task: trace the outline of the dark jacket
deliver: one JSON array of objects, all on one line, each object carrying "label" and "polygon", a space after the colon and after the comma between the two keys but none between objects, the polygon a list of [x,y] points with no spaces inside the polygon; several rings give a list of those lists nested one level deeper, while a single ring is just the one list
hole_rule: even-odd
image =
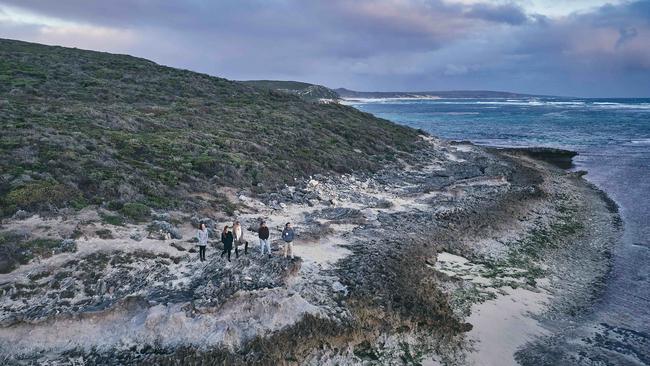
[{"label": "dark jacket", "polygon": [[269,238],[269,228],[265,226],[259,228],[258,233],[259,238],[265,240]]},{"label": "dark jacket", "polygon": [[221,240],[224,245],[224,249],[227,250],[232,249],[233,245],[233,241],[234,239],[232,233],[233,232],[227,232],[226,234],[222,233],[221,238]]},{"label": "dark jacket", "polygon": [[282,233],[282,237],[285,242],[292,242],[294,239],[294,232],[293,228],[286,227],[283,231]]}]

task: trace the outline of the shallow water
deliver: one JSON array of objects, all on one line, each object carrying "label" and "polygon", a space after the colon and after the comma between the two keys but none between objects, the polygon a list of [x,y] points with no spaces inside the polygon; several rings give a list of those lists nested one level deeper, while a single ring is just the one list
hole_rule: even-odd
[{"label": "shallow water", "polygon": [[525,98],[521,99],[458,99],[346,101],[358,109],[395,122],[418,128],[447,139],[468,140],[481,145],[502,146],[542,146],[569,149],[580,153],[574,160],[577,169],[588,171],[587,179],[606,192],[618,205],[623,221],[624,235],[614,250],[613,266],[602,296],[593,307],[593,312],[580,320],[570,333],[558,334],[552,350],[555,355],[539,355],[546,365],[570,356],[575,361],[596,364],[650,364],[650,99]]}]

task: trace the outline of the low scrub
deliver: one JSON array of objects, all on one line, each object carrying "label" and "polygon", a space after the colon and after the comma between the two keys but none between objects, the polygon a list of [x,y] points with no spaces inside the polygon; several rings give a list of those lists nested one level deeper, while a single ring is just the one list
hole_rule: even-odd
[{"label": "low scrub", "polygon": [[128,203],[124,204],[120,211],[126,217],[136,222],[143,222],[151,217],[151,209],[147,206],[143,204],[139,203]]},{"label": "low scrub", "polygon": [[31,211],[52,208],[62,207],[74,200],[78,200],[79,196],[78,192],[73,188],[54,182],[44,181],[38,182],[31,182],[13,189],[6,195],[4,200],[8,207],[13,211],[19,209],[27,210]]},{"label": "low scrub", "polygon": [[9,273],[20,265],[29,263],[33,258],[47,258],[55,254],[66,252],[75,252],[77,248],[75,241],[70,239],[63,240],[59,239],[41,238],[30,240],[24,236],[11,232],[0,233],[0,273]]}]

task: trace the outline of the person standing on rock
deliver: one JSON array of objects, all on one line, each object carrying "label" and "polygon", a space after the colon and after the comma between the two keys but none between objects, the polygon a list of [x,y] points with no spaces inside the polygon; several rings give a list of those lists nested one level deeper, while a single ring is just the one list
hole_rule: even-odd
[{"label": "person standing on rock", "polygon": [[228,230],[228,226],[226,225],[223,230],[222,234],[221,235],[221,240],[223,244],[224,248],[221,254],[221,258],[223,258],[224,254],[228,253],[228,260],[230,263],[231,259],[231,254],[234,238],[233,240],[233,235],[231,231]]},{"label": "person standing on rock", "polygon": [[233,229],[234,245],[236,257],[237,259],[239,256],[239,246],[243,244],[244,246],[244,254],[247,254],[248,242],[244,242],[243,237],[243,231],[241,225],[239,221],[235,221],[233,224]]},{"label": "person standing on rock", "polygon": [[260,245],[262,257],[265,253],[267,249],[269,258],[271,258],[271,250],[269,242],[269,238],[270,234],[269,229],[264,221],[262,221],[259,228],[258,229],[258,236],[260,241]]},{"label": "person standing on rock", "polygon": [[200,260],[201,262],[205,261],[205,253],[209,235],[208,231],[206,227],[205,223],[201,223],[197,235],[199,250],[199,254]]},{"label": "person standing on rock", "polygon": [[288,253],[290,253],[292,261],[294,259],[293,248],[292,241],[293,243],[294,237],[294,230],[289,222],[287,222],[284,229],[282,233],[282,239],[283,239],[285,243],[284,248],[284,257],[286,260]]}]

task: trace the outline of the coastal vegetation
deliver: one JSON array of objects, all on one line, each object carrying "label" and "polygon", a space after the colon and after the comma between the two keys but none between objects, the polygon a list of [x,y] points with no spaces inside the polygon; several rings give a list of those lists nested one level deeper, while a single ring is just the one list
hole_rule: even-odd
[{"label": "coastal vegetation", "polygon": [[[343,105],[312,103],[292,94],[164,66],[140,58],[0,39],[0,123],[3,132],[0,138],[0,199],[3,216],[10,216],[19,210],[52,212],[65,207],[78,209],[90,204],[101,204],[110,202],[143,204],[151,208],[166,208],[202,205],[193,194],[201,192],[217,193],[220,187],[235,187],[262,193],[292,182],[295,177],[304,177],[318,173],[342,173],[354,171],[375,171],[386,163],[403,157],[417,148],[416,138],[418,131],[385,121]],[[208,203],[213,207],[228,207],[232,204],[223,197],[216,196]],[[126,217],[132,213],[127,207]]]}]

